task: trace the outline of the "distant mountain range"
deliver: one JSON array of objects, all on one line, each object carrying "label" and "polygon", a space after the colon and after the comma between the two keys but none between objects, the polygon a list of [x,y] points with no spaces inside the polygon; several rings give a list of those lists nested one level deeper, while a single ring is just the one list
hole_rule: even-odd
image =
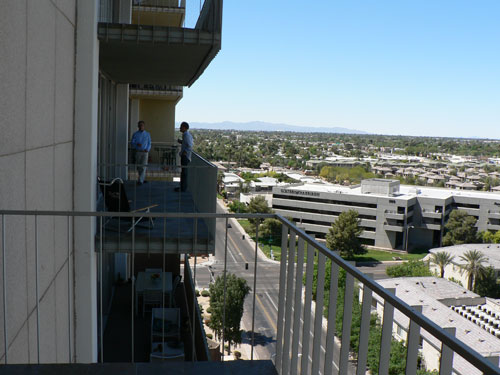
[{"label": "distant mountain range", "polygon": [[256,131],[278,131],[291,132],[314,133],[335,133],[358,134],[369,134],[366,132],[358,130],[339,127],[314,127],[272,123],[257,121],[240,123],[236,122],[224,121],[225,122],[213,123],[190,122],[190,127],[194,129],[204,129],[227,130]]}]

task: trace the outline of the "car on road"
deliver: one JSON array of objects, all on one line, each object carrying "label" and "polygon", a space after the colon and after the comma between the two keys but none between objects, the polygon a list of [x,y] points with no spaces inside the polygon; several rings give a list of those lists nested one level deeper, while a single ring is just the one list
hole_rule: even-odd
[{"label": "car on road", "polygon": [[229,222],[227,225],[227,228],[232,228],[232,226]]}]

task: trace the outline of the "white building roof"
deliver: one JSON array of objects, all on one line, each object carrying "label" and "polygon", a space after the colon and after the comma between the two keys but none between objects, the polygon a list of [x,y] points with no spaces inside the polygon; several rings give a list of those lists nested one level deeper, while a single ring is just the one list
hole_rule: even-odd
[{"label": "white building roof", "polygon": [[467,251],[472,250],[477,250],[484,254],[487,259],[488,265],[492,267],[496,270],[500,270],[500,244],[463,244],[461,245],[449,246],[445,247],[435,248],[429,250],[430,253],[436,253],[445,251],[449,253],[454,256],[453,263],[457,265],[462,265],[466,263],[466,262],[459,258]]}]

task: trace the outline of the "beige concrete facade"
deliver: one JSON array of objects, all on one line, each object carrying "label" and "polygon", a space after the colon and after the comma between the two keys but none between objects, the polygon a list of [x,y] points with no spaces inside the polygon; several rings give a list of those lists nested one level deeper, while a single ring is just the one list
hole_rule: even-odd
[{"label": "beige concrete facade", "polygon": [[[0,139],[0,208],[5,209],[28,210],[73,210],[73,171],[76,1],[24,0],[7,0],[0,3],[0,33],[2,41],[2,53],[0,57],[0,71],[2,90],[0,109],[2,132]],[[35,217],[9,217],[4,218],[5,232],[5,265],[6,291],[6,304],[8,356],[8,363],[47,363],[68,362],[70,345],[73,351],[74,340],[69,334],[69,328],[74,332],[73,320],[69,323],[68,305],[73,311],[72,301],[68,299],[68,288],[73,289],[72,279],[68,279],[68,266],[72,270],[72,264],[68,262],[68,235],[66,218],[38,217],[35,231]],[[0,361],[4,363],[4,342],[6,333],[0,324]],[[36,251],[38,247],[38,319],[35,289],[36,277]],[[37,342],[37,330],[40,343],[38,359]],[[4,317],[0,311],[2,322]]]}]

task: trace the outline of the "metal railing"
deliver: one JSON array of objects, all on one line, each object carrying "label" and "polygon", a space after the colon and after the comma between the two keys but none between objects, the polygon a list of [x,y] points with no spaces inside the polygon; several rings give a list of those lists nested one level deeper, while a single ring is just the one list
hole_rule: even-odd
[{"label": "metal railing", "polygon": [[[239,269],[252,287],[252,301],[245,311],[250,312],[250,358],[255,359],[256,339],[256,309],[263,304],[259,296],[268,285],[261,285],[260,280],[266,271],[279,277],[279,292],[269,297],[278,308],[273,313],[263,312],[277,325],[273,337],[276,353],[268,357],[273,358],[279,374],[352,374],[364,374],[366,368],[373,294],[383,301],[379,362],[379,374],[388,374],[395,310],[408,319],[409,327],[406,349],[406,374],[417,374],[421,330],[441,343],[439,369],[440,374],[452,374],[471,375],[475,373],[500,374],[497,356],[496,365],[453,336],[448,327],[440,327],[419,311],[421,307],[409,305],[395,295],[394,291],[386,289],[280,215],[273,214],[149,213],[140,215],[161,221],[165,229],[167,220],[177,218],[192,219],[192,243],[195,250],[198,237],[198,219],[219,220],[220,232],[218,251],[222,252],[223,268],[220,275],[225,275],[230,266]],[[44,340],[39,327],[47,322],[50,316],[39,317],[40,306],[51,283],[46,273],[58,272],[39,265],[39,254],[46,251],[45,246],[62,246],[61,241],[47,242],[46,237],[50,231],[40,231],[38,223],[49,218],[47,226],[60,220],[67,224],[66,228],[59,226],[60,235],[66,233],[67,243],[62,264],[74,264],[72,233],[83,219],[93,219],[101,223],[108,218],[137,218],[140,214],[99,212],[24,211],[0,210],[1,225],[2,287],[2,305],[3,343],[1,359],[10,364],[10,354],[21,335],[10,331],[13,307],[9,303],[13,294],[37,295],[32,310],[36,317],[36,343],[38,363],[46,360],[40,357],[40,345]],[[263,259],[259,253],[259,227],[255,233],[255,244],[243,240],[237,244],[229,230],[237,218],[259,220],[274,218],[282,223],[281,244],[281,259],[279,265]],[[17,290],[6,281],[6,275],[12,276],[19,264],[15,256],[17,249],[16,230],[24,237],[28,232],[25,225],[19,225],[20,218],[34,227],[34,240],[28,247],[32,261],[34,279],[33,290]],[[87,327],[97,330],[100,342],[100,361],[106,361],[106,354],[103,350],[105,316],[103,296],[107,295],[103,289],[106,270],[104,263],[107,252],[97,243],[99,305],[99,327]],[[350,342],[355,291],[362,286],[359,346],[353,349]],[[71,295],[72,286],[71,267],[67,267],[68,301],[68,326],[66,334],[71,346],[73,337]],[[337,302],[341,287],[340,276],[345,271],[345,276],[341,337],[336,327]],[[132,349],[134,354],[134,276],[131,280],[131,327],[123,327],[123,332],[130,330]],[[234,257],[246,247],[251,247],[253,268],[246,272],[249,263],[243,265]],[[195,313],[197,302],[195,293],[189,293],[193,303],[188,304],[194,313],[189,316],[192,332],[199,326],[199,315]],[[476,369],[461,374],[455,367],[457,358]],[[198,265],[194,256],[192,283],[197,286],[199,270],[205,265]],[[134,255],[138,255],[133,247],[131,255],[132,277],[134,274]],[[357,349],[357,361],[350,360],[350,353]],[[72,361],[71,350],[68,359]]]}]

